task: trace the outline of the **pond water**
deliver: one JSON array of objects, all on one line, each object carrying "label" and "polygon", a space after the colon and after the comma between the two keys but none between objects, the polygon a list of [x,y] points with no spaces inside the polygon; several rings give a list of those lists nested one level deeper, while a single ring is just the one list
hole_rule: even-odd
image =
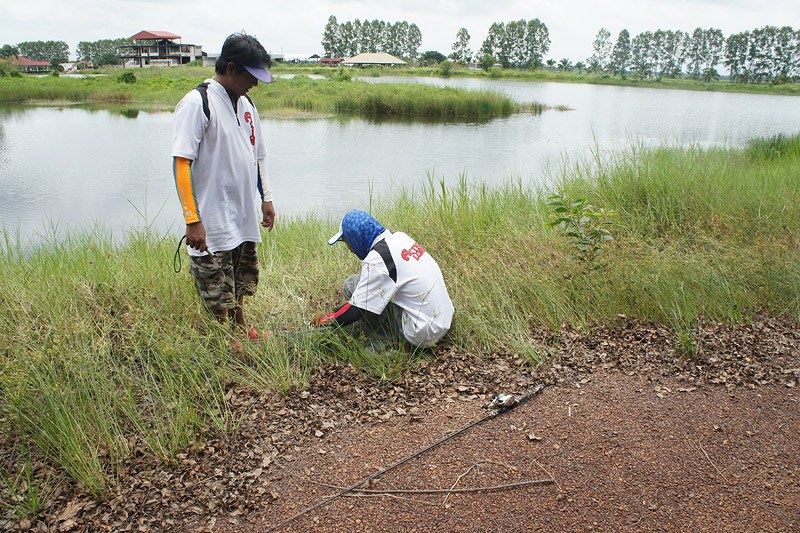
[{"label": "pond water", "polygon": [[[540,115],[522,114],[483,123],[433,123],[398,121],[375,121],[350,117],[292,120],[264,119],[269,155],[268,165],[279,218],[313,213],[336,218],[350,208],[368,208],[371,200],[390,199],[401,188],[422,187],[430,177],[453,184],[460,176],[495,184],[511,179],[539,183],[566,158],[587,158],[596,147],[603,151],[625,149],[633,143],[710,146],[715,145],[740,146],[751,138],[798,132],[800,121],[800,100],[792,97],[499,80],[414,78],[364,78],[369,83],[423,83],[500,91],[515,99],[567,106],[571,111],[547,111]],[[81,228],[100,226],[121,235],[128,228],[145,226],[179,235],[184,231],[171,172],[170,150],[173,116],[171,112],[119,112],[71,107],[0,106],[0,225],[26,240],[37,240]]]}]

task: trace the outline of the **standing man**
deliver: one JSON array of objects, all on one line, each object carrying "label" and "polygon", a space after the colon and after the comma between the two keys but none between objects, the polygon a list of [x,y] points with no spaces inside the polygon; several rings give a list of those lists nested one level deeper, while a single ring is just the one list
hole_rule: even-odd
[{"label": "standing man", "polygon": [[340,229],[327,243],[332,245],[341,240],[362,261],[360,274],[351,275],[344,283],[343,294],[348,301],[331,313],[317,317],[314,326],[330,324],[346,326],[360,321],[367,336],[381,343],[403,341],[417,347],[431,347],[450,330],[454,309],[439,266],[426,250],[405,233],[388,231],[375,219],[364,211],[352,210],[343,217]]},{"label": "standing man", "polygon": [[264,160],[267,154],[258,113],[247,93],[260,82],[269,83],[274,79],[267,69],[271,64],[270,56],[254,37],[238,33],[229,36],[225,41],[215,67],[215,76],[187,94],[176,107],[172,153],[174,177],[186,224],[186,235],[192,273],[205,304],[221,322],[232,322],[246,330],[251,339],[259,338],[259,332],[245,322],[242,306],[244,296],[255,294],[259,273],[256,245],[261,239],[259,224],[271,231],[275,220],[272,193],[265,171]]}]

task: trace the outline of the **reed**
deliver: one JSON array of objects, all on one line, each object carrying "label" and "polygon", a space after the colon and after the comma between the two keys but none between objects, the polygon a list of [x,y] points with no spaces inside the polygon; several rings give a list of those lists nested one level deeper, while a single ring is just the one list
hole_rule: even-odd
[{"label": "reed", "polygon": [[[675,357],[692,356],[693,326],[700,317],[738,324],[761,314],[800,320],[800,180],[800,135],[753,142],[747,149],[675,149],[634,147],[628,152],[565,165],[551,176],[552,187],[534,188],[514,179],[496,188],[462,179],[452,188],[430,177],[422,187],[402,191],[373,212],[387,227],[408,232],[440,263],[457,311],[453,329],[445,342],[457,349],[480,355],[508,349],[535,361],[546,351],[532,341],[531,329],[611,323],[620,315],[671,325],[682,348]],[[141,230],[117,246],[99,229],[30,248],[6,232],[0,240],[0,430],[5,441],[28,447],[68,474],[83,489],[100,496],[107,493],[135,448],[170,462],[208,431],[233,431],[238,423],[224,396],[230,384],[278,392],[303,386],[323,361],[347,362],[379,379],[393,380],[426,354],[391,353],[379,358],[343,332],[309,332],[310,319],[340,301],[341,282],[358,268],[358,260],[342,246],[330,247],[324,243],[339,221],[310,216],[287,221],[268,234],[259,246],[262,270],[260,290],[245,306],[253,323],[274,333],[266,342],[247,343],[240,356],[229,351],[235,333],[217,324],[200,306],[189,272],[171,272],[175,239]],[[569,244],[558,231],[545,227],[551,215],[545,199],[553,191],[617,212],[611,231],[615,240],[604,247],[600,268],[588,272],[572,259]],[[14,492],[7,476],[0,476],[0,492]]]}]

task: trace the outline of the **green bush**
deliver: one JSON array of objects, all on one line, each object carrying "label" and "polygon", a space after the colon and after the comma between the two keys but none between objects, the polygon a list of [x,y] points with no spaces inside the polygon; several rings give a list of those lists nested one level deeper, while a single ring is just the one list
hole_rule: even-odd
[{"label": "green bush", "polygon": [[125,71],[117,76],[117,82],[122,83],[131,84],[136,83],[137,79],[134,73],[130,71]]},{"label": "green bush", "polygon": [[16,66],[7,61],[0,61],[0,77],[21,77],[21,74]]},{"label": "green bush", "polygon": [[447,59],[440,64],[440,76],[447,78],[452,75],[453,63]]}]

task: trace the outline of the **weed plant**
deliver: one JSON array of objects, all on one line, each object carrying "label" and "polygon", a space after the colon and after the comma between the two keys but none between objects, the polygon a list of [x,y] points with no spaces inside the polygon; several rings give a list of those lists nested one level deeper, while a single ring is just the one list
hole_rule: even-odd
[{"label": "weed plant", "polygon": [[[430,177],[424,186],[404,191],[372,211],[388,228],[405,230],[426,248],[442,267],[457,312],[445,344],[478,355],[511,349],[534,361],[543,351],[531,341],[531,329],[612,323],[619,314],[673,326],[682,347],[676,357],[693,355],[694,327],[700,317],[738,324],[760,313],[800,320],[800,180],[800,135],[755,141],[747,149],[654,149],[641,147],[564,167],[551,178],[552,188],[532,188],[518,180],[495,188],[463,178],[452,188]],[[259,248],[262,270],[260,291],[246,303],[246,313],[256,326],[274,332],[268,341],[245,344],[243,354],[231,354],[230,347],[237,334],[217,324],[201,307],[189,272],[172,273],[175,240],[144,231],[132,234],[124,244],[115,245],[99,230],[29,248],[6,233],[0,241],[0,431],[4,441],[31,449],[92,494],[106,495],[135,449],[170,462],[210,431],[233,432],[238,424],[225,399],[230,386],[285,392],[303,387],[322,362],[333,360],[349,363],[379,379],[395,379],[427,353],[390,352],[376,357],[359,341],[338,331],[312,332],[307,326],[315,315],[340,302],[343,279],[358,270],[358,260],[343,247],[324,244],[339,222],[312,216],[287,221],[267,234]],[[583,269],[565,235],[547,228],[551,210],[546,198],[555,191],[616,214],[608,230],[615,240],[603,242],[597,268]],[[19,490],[9,474],[0,475],[0,500]],[[38,495],[49,491],[41,486],[24,508],[43,508]]]}]

